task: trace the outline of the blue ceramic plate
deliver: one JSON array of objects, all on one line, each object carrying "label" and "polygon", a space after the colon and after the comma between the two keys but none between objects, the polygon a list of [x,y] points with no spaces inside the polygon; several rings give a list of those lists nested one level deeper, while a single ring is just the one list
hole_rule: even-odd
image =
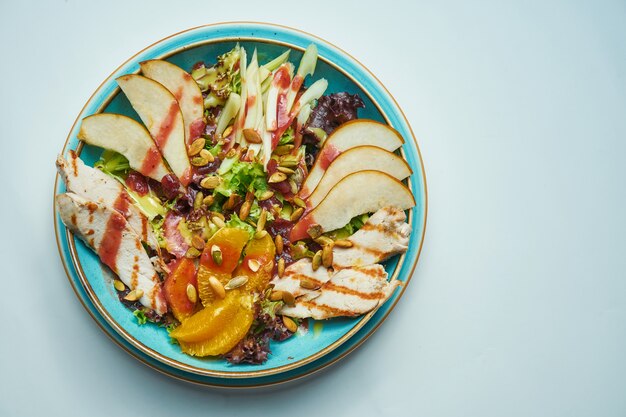
[{"label": "blue ceramic plate", "polygon": [[[418,203],[411,211],[407,215],[412,228],[408,252],[387,262],[385,266],[391,278],[403,281],[405,285],[385,304],[374,312],[355,319],[335,319],[322,322],[310,322],[309,330],[282,342],[272,344],[272,354],[267,362],[261,365],[231,365],[220,359],[200,359],[183,354],[177,345],[171,344],[165,329],[152,324],[138,325],[133,315],[119,302],[110,277],[103,270],[97,256],[80,241],[69,234],[55,212],[55,225],[60,254],[72,286],[86,309],[107,334],[123,348],[149,366],[178,378],[207,385],[230,386],[255,386],[277,383],[306,375],[335,361],[351,351],[368,337],[386,317],[402,295],[416,265],[424,236],[427,206],[424,170],[416,141],[406,119],[391,96],[375,77],[349,55],[319,38],[289,28],[257,23],[226,23],[195,28],[169,37],[143,50],[118,68],[96,91],[82,110],[70,132],[63,150],[75,149],[87,164],[93,164],[101,153],[100,149],[83,145],[76,137],[82,118],[95,113],[107,112],[124,114],[139,120],[114,80],[121,75],[139,72],[139,62],[150,59],[165,59],[187,70],[197,61],[212,61],[219,55],[230,50],[238,42],[250,52],[256,47],[261,62],[271,59],[288,48],[292,49],[290,61],[297,63],[309,43],[316,43],[319,53],[319,59],[313,79],[326,78],[329,82],[328,92],[346,91],[359,94],[367,106],[359,111],[359,117],[373,119],[390,124],[406,139],[401,151],[414,171],[408,182]],[[64,184],[56,177],[55,194],[64,192]]]}]

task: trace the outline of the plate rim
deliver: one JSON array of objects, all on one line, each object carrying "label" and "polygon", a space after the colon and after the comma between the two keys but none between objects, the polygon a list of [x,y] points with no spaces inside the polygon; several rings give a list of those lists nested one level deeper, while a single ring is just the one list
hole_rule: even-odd
[{"label": "plate rim", "polygon": [[[395,106],[407,127],[414,145],[421,172],[421,179],[423,183],[423,220],[416,218],[422,227],[422,231],[415,257],[400,291],[386,312],[368,333],[352,347],[335,359],[301,375],[282,382],[303,377],[320,370],[344,357],[355,349],[371,336],[386,319],[402,297],[413,275],[421,254],[426,232],[428,212],[428,191],[424,163],[420,148],[412,128],[406,116],[392,94],[368,68],[350,54],[330,42],[317,36],[295,28],[271,23],[246,21],[232,21],[201,25],[177,32],[154,42],[134,54],[117,67],[94,91],[84,104],[71,127],[61,152],[66,153],[73,132],[84,111],[104,85],[108,83],[117,72],[148,50],[166,41],[186,33],[204,29],[225,26],[242,26],[252,28],[271,29],[276,28],[291,32],[302,38],[308,37],[323,43],[350,59],[374,80]],[[311,363],[323,357],[356,335],[375,313],[377,309],[365,316],[343,336],[328,346],[308,357],[296,362],[264,370],[239,372],[212,371],[188,365],[176,366],[179,362],[152,350],[129,334],[130,340],[115,327],[121,327],[113,320],[102,314],[97,304],[91,298],[88,290],[81,281],[83,289],[99,314],[113,329],[118,334],[142,353],[168,366],[204,377],[231,379],[260,378],[287,372]],[[53,200],[53,214],[57,247],[68,279],[80,302],[103,331],[122,348],[134,357],[152,368],[175,378],[203,385],[214,385],[186,379],[157,368],[131,352],[110,334],[93,315],[80,296],[70,275],[60,240],[60,233],[54,201],[59,185],[59,173],[55,176]],[[186,48],[214,42],[221,42],[236,39],[254,40],[286,45],[291,48],[302,49],[289,42],[265,38],[261,36],[224,36],[179,46],[161,54],[164,58],[170,56]],[[78,278],[85,278],[80,263],[74,256],[70,233],[65,229],[71,261]],[[347,76],[365,91],[368,90],[338,65],[327,60],[327,62]],[[110,98],[106,99],[100,107],[104,106],[116,93],[111,93]],[[377,107],[382,110],[377,101],[373,100]],[[398,264],[396,271],[400,269],[402,265]],[[159,356],[163,356],[166,360],[162,360]],[[123,333],[128,333],[125,329]]]}]

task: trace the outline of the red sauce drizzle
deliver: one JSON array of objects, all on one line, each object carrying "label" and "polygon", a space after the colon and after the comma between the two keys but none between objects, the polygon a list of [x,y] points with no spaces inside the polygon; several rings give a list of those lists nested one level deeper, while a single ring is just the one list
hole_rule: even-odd
[{"label": "red sauce drizzle", "polygon": [[294,242],[304,239],[308,237],[307,230],[314,224],[313,220],[309,214],[303,217],[296,223],[291,231],[289,241]]},{"label": "red sauce drizzle", "polygon": [[101,260],[104,264],[108,266],[115,272],[117,272],[116,264],[116,260],[122,240],[122,233],[126,225],[126,221],[124,217],[121,213],[125,213],[128,209],[128,200],[124,194],[121,194],[115,202],[113,207],[120,212],[112,212],[105,229],[98,253]]},{"label": "red sauce drizzle", "polygon": [[304,78],[298,75],[296,75],[292,81],[291,86],[291,90],[295,92],[298,92],[303,83],[304,79]]},{"label": "red sauce drizzle", "polygon": [[323,148],[318,157],[318,161],[321,169],[326,170],[330,164],[341,152],[340,150],[333,145],[329,143]]},{"label": "red sauce drizzle", "polygon": [[193,140],[194,140],[201,136],[205,129],[206,125],[203,120],[204,119],[200,118],[195,120],[190,124],[189,128],[188,145],[190,145]]},{"label": "red sauce drizzle", "polygon": [[253,96],[248,96],[246,102],[246,110],[248,110],[253,106],[255,105],[256,101],[256,95],[251,95]]},{"label": "red sauce drizzle", "polygon": [[157,148],[154,146],[147,150],[148,152],[142,162],[139,171],[140,172],[147,177],[151,176],[157,168],[161,163],[161,154]]},{"label": "red sauce drizzle", "polygon": [[183,91],[182,87],[179,87],[175,92],[174,94],[175,98],[179,101],[181,100],[183,95]]},{"label": "red sauce drizzle", "polygon": [[290,77],[289,72],[286,66],[281,66],[277,71],[274,76],[273,81],[272,80],[273,85],[281,89],[285,89],[289,87],[290,83]]},{"label": "red sauce drizzle", "polygon": [[179,107],[177,101],[173,101],[170,105],[168,113],[166,117],[162,123],[156,136],[155,140],[160,149],[164,149],[174,127],[175,117],[179,111]]}]

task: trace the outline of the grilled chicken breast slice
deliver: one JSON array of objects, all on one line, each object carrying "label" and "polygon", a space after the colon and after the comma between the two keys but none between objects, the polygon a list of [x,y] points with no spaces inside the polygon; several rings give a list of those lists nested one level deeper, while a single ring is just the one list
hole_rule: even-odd
[{"label": "grilled chicken breast slice", "polygon": [[388,282],[386,272],[383,266],[379,264],[343,269],[333,274],[330,280],[320,288],[318,297],[310,299],[297,299],[294,307],[285,306],[281,308],[280,313],[291,317],[302,318],[310,317],[317,320],[343,316],[358,316],[373,310],[388,299],[399,284],[399,281]]},{"label": "grilled chicken breast slice", "polygon": [[[59,155],[56,162],[57,169],[65,184],[67,190],[88,200],[96,202],[117,210],[124,216],[130,226],[140,238],[155,250],[159,250],[158,243],[146,216],[133,204],[126,204],[121,200],[131,201],[130,197],[122,184],[98,169],[86,166],[74,151],[70,150],[66,159]],[[123,211],[119,210],[122,206],[127,208]]]},{"label": "grilled chicken breast slice", "polygon": [[[286,291],[292,293],[296,298],[304,295],[313,296],[315,293],[315,289],[320,287],[325,283],[329,281],[331,277],[331,272],[327,269],[321,266],[314,272],[310,258],[304,258],[290,265],[286,268],[282,277],[276,276],[271,282],[274,286],[274,291]],[[308,280],[308,282],[315,285],[315,288],[307,289],[300,285],[302,280]]]},{"label": "grilled chicken breast slice", "polygon": [[335,246],[333,250],[333,269],[349,268],[347,267],[370,265],[383,261],[396,254],[405,252],[408,246],[411,227],[405,222],[406,218],[404,211],[390,207],[385,207],[373,214],[359,230],[347,239],[352,242],[353,246],[349,248],[340,248]]},{"label": "grilled chicken breast slice", "polygon": [[158,275],[139,239],[122,214],[116,210],[97,202],[87,200],[73,193],[64,193],[56,196],[56,203],[58,211],[64,224],[77,236],[90,246],[98,255],[101,261],[111,269],[130,289],[143,291],[143,295],[139,300],[142,305],[152,309],[159,314],[166,313],[167,307]]}]

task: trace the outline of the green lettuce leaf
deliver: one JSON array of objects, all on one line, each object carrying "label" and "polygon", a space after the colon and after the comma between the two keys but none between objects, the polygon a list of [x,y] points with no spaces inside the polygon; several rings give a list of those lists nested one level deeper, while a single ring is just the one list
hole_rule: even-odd
[{"label": "green lettuce leaf", "polygon": [[228,197],[234,193],[243,196],[249,191],[254,190],[255,196],[258,197],[268,190],[268,186],[262,164],[255,162],[249,162],[235,161],[227,172],[222,175],[222,183],[215,189],[215,193]]},{"label": "green lettuce leaf", "polygon": [[233,213],[228,221],[225,223],[227,228],[228,227],[239,228],[244,230],[247,231],[251,239],[254,235],[256,231],[251,225],[241,220],[237,215],[238,214]]}]

